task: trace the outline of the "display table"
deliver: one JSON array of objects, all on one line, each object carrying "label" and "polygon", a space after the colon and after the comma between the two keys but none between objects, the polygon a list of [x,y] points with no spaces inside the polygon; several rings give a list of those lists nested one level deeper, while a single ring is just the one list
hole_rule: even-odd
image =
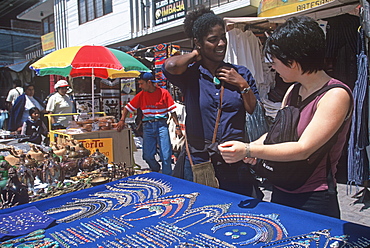
[{"label": "display table", "polygon": [[[8,215],[13,212],[34,207],[46,214],[46,217],[56,218],[57,222],[46,229],[46,236],[64,243],[63,247],[199,247],[319,247],[353,247],[354,242],[365,245],[370,236],[370,228],[329,217],[257,200],[252,198],[197,184],[158,173],[153,172],[146,174],[133,176],[83,190],[36,202],[6,209],[0,211],[0,222],[4,225]],[[348,235],[347,242],[344,246],[342,235]],[[4,230],[4,226],[0,226],[0,231]],[[51,219],[44,219],[45,223]]]},{"label": "display table", "polygon": [[90,132],[80,133],[75,134],[71,133],[66,133],[65,130],[55,130],[50,132],[57,135],[57,143],[61,144],[66,143],[66,139],[74,139],[83,142],[85,147],[93,153],[97,148],[109,158],[109,162],[113,162],[117,163],[121,162],[125,162],[127,166],[133,166],[133,142],[132,133],[130,128],[126,128],[119,132],[115,129],[109,130],[102,130]]}]

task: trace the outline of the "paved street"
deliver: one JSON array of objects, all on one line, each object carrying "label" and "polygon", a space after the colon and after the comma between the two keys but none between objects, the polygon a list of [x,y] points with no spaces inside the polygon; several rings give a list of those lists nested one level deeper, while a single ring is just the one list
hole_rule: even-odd
[{"label": "paved street", "polygon": [[[367,226],[370,226],[370,207],[362,211],[361,212],[361,208],[364,207],[364,203],[354,204],[357,199],[351,197],[357,192],[363,189],[363,187],[356,188],[354,185],[350,187],[342,183],[338,183],[338,197],[340,202],[341,214],[341,219],[347,221]],[[139,165],[143,169],[148,168],[147,164],[142,158],[142,150],[138,149],[134,154],[135,163]],[[262,188],[263,192],[264,192],[265,196],[263,200],[269,201],[271,193],[269,189]]]}]

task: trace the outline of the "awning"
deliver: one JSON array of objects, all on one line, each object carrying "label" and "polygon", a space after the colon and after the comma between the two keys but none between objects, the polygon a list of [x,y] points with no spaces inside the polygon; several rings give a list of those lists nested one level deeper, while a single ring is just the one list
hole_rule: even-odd
[{"label": "awning", "polygon": [[267,22],[274,23],[282,23],[290,17],[303,15],[308,16],[316,20],[322,19],[348,13],[354,15],[358,15],[357,7],[359,6],[359,1],[355,1],[351,0],[344,1],[334,0],[334,1],[319,5],[312,8],[283,15],[270,17],[224,17],[223,20],[225,21],[226,25],[238,23],[246,23],[250,24]]},{"label": "awning", "polygon": [[32,60],[29,60],[25,61],[14,64],[6,66],[4,66],[16,72],[20,72],[21,71],[26,67],[28,68],[28,65],[31,64]]}]

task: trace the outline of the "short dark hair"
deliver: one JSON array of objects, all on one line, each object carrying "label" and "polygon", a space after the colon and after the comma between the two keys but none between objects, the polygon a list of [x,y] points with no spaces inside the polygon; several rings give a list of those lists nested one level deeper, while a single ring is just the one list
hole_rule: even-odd
[{"label": "short dark hair", "polygon": [[13,84],[17,87],[21,87],[22,83],[21,85],[21,80],[19,79],[15,79],[13,82]]},{"label": "short dark hair", "polygon": [[188,12],[185,18],[184,23],[184,30],[187,37],[192,38],[196,38],[200,43],[203,37],[207,35],[214,26],[219,25],[225,27],[223,20],[219,16],[215,15],[213,11],[207,8],[203,5],[201,5],[192,12]]},{"label": "short dark hair", "polygon": [[34,87],[34,84],[30,83],[25,83],[23,87],[24,91],[24,92],[30,87]]},{"label": "short dark hair", "polygon": [[275,58],[281,61],[285,66],[291,66],[294,61],[300,64],[303,73],[312,73],[320,70],[324,70],[325,62],[325,52],[326,48],[325,35],[322,29],[314,19],[304,16],[298,16],[290,18],[284,23],[277,27],[275,31],[269,36],[265,43],[264,49],[264,53],[267,58]]},{"label": "short dark hair", "polygon": [[35,112],[37,111],[40,112],[39,108],[35,107],[31,107],[33,108],[29,109],[29,114],[30,116]]}]

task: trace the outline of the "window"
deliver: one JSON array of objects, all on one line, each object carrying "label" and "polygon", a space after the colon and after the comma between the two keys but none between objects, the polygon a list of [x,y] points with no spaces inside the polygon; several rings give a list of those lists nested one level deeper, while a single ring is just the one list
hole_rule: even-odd
[{"label": "window", "polygon": [[82,24],[89,21],[93,20],[104,15],[108,14],[112,12],[112,0],[78,0],[79,19],[79,23]]},{"label": "window", "polygon": [[54,27],[54,15],[51,15],[43,19],[42,20],[42,28],[43,34],[46,34],[54,31],[55,30]]}]

